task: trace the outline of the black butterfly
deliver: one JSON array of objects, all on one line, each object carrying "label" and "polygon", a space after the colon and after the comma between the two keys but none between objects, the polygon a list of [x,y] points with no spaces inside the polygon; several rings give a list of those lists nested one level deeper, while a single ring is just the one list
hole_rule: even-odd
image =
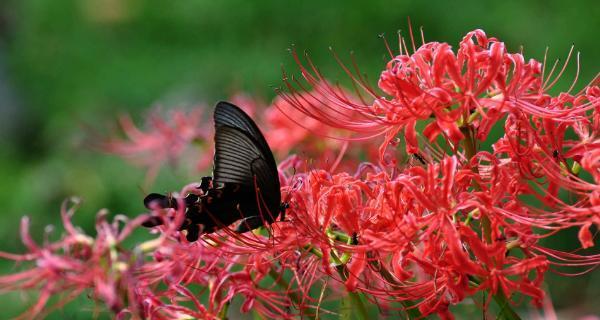
[{"label": "black butterfly", "polygon": [[[213,169],[213,177],[203,177],[199,189],[203,191],[201,197],[190,193],[182,200],[186,207],[185,220],[178,230],[187,230],[186,237],[188,241],[196,241],[201,233],[210,233],[241,220],[236,232],[241,233],[249,231],[274,221],[280,214],[284,215],[287,204],[281,204],[280,184],[277,167],[272,153],[264,137],[252,119],[238,107],[228,102],[219,102],[214,109],[215,137],[215,149]],[[145,206],[150,209],[155,206],[162,208],[177,208],[177,201],[169,195],[151,193],[144,200]],[[162,218],[153,216],[144,223],[147,228],[163,224]]]}]

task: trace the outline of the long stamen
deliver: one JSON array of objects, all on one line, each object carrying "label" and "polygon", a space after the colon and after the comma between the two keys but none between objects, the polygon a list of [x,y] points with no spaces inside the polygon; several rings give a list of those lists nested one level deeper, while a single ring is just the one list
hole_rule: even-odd
[{"label": "long stamen", "polygon": [[383,41],[390,57],[390,59],[393,59],[394,57],[394,55],[385,37],[384,33],[381,33],[379,36]]},{"label": "long stamen", "polygon": [[[571,57],[574,49],[574,45],[572,45],[560,71],[553,81],[548,85],[544,84],[544,90],[550,90],[556,83],[559,80],[566,69],[566,67],[567,67]],[[550,74],[549,77],[550,79]]]}]

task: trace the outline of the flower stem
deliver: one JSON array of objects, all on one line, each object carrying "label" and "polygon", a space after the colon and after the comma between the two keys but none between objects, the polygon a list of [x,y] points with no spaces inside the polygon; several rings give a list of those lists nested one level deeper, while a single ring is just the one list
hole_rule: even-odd
[{"label": "flower stem", "polygon": [[228,311],[230,304],[230,302],[227,302],[224,306],[222,310],[220,311],[218,315],[219,319],[228,320],[229,318],[227,316]]},{"label": "flower stem", "polygon": [[[501,290],[493,295],[493,299],[501,309],[500,310],[497,319],[518,320],[522,319],[518,315],[512,308],[507,298]],[[477,145],[475,139],[475,130],[473,126],[469,124],[461,126],[461,131],[465,137],[463,141],[463,146],[467,160],[473,159],[477,152]],[[482,214],[481,219],[482,233],[485,240],[488,244],[492,244],[492,233],[491,222],[486,214]],[[476,190],[480,190],[481,188],[477,183],[473,186]],[[475,167],[473,169],[476,173],[479,169]]]},{"label": "flower stem", "polygon": [[499,320],[521,320],[520,316],[512,309],[508,300],[501,290],[492,296],[494,300],[500,308],[497,318]]},{"label": "flower stem", "polygon": [[[310,313],[305,312],[305,308],[302,303],[302,300],[298,292],[288,292],[287,294],[294,304],[298,306],[298,308],[301,312],[301,315],[310,319],[315,319],[314,315]],[[282,274],[278,274],[272,267],[269,271],[269,276],[274,280],[276,284],[280,286],[282,289],[287,290],[289,289],[289,285],[288,281],[284,279]]]},{"label": "flower stem", "polygon": [[[368,313],[366,307],[361,299],[359,294],[355,292],[348,292],[348,296],[349,300],[348,301],[351,305],[358,313],[358,319],[369,319]],[[346,266],[340,265],[335,267],[343,281],[347,281],[347,277],[344,272]],[[332,253],[333,258],[334,253]]]},{"label": "flower stem", "polygon": [[[348,292],[349,303],[356,309],[359,315],[358,319],[368,319],[368,313],[366,307],[360,297],[360,295],[354,292]],[[341,278],[344,282],[348,279],[344,271],[346,270],[345,265],[337,255],[335,251],[331,250],[331,257],[337,267],[335,267]]]},{"label": "flower stem", "polygon": [[[381,275],[392,287],[396,288],[400,288],[400,284],[396,280],[394,276],[390,273],[388,269],[383,266],[380,262],[371,260],[370,263],[374,270],[378,270]],[[404,311],[408,314],[409,319],[416,319],[422,317],[419,311],[413,307],[415,305],[410,301],[401,301],[400,304],[404,307]],[[342,232],[338,231],[330,231],[335,237],[335,239],[349,243],[351,241],[351,237]],[[344,280],[347,279],[343,273],[343,269],[341,272],[338,268],[338,271]],[[332,255],[332,258],[336,263],[338,259],[334,252]]]},{"label": "flower stem", "polygon": [[[397,289],[401,288],[400,284],[396,280],[389,270],[378,261],[371,261],[370,263],[374,270],[379,270],[379,272],[386,281],[390,283],[393,288]],[[418,309],[415,308],[413,302],[409,300],[404,301],[400,301],[400,304],[404,307],[404,311],[405,311],[409,319],[418,319],[422,317],[422,316]]]},{"label": "flower stem", "polygon": [[[461,132],[466,137],[463,141],[463,146],[465,154],[467,161],[469,161],[476,155],[477,151],[477,144],[475,138],[475,130],[473,126],[469,124],[461,126]],[[491,223],[487,215],[481,215],[481,224],[484,238],[487,243],[492,243],[491,232]],[[474,187],[475,190],[479,190],[481,189],[479,185],[475,184]],[[478,172],[478,168],[475,167],[471,170]]]},{"label": "flower stem", "polygon": [[350,300],[353,306],[357,309],[359,317],[357,318],[362,319],[369,319],[368,313],[364,304],[362,300],[361,299],[360,295],[354,292],[349,292],[349,294]]}]

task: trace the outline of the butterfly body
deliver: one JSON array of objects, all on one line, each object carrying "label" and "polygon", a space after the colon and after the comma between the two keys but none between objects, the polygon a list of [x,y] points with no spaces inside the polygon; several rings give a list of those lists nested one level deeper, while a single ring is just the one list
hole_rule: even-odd
[{"label": "butterfly body", "polygon": [[[281,203],[279,176],[273,155],[264,137],[252,119],[236,106],[226,102],[219,102],[214,110],[215,132],[215,150],[213,170],[213,177],[204,177],[199,187],[199,195],[189,194],[182,200],[186,207],[185,219],[179,230],[185,230],[188,241],[196,241],[201,233],[211,233],[241,220],[235,232],[245,232],[274,221],[288,206]],[[149,208],[177,208],[177,200],[170,196],[153,193],[145,197],[144,204]],[[162,224],[161,218],[152,217],[144,225],[150,227]]]}]

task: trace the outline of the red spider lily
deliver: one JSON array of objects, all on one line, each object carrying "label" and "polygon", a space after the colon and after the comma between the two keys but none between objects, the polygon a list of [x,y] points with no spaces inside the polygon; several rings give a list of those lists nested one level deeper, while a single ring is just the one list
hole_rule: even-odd
[{"label": "red spider lily", "polygon": [[[481,304],[486,311],[492,299],[515,320],[511,306],[527,298],[536,308],[548,303],[542,285],[547,270],[572,276],[591,271],[600,264],[600,255],[591,253],[595,247],[594,230],[600,226],[600,91],[596,80],[577,93],[568,92],[552,95],[548,92],[563,72],[553,78],[554,66],[546,77],[545,64],[508,52],[503,43],[477,29],[464,37],[455,53],[447,43],[427,42],[409,54],[403,39],[400,54],[391,58],[377,83],[386,96],[369,87],[363,77],[348,72],[361,90],[353,96],[326,81],[313,65],[299,67],[312,88],[294,89],[292,77],[287,79],[289,91],[275,101],[264,117],[272,130],[265,133],[274,151],[284,154],[292,150],[300,153],[279,163],[282,198],[290,204],[284,218],[256,231],[237,235],[232,227],[202,235],[197,242],[188,243],[183,231],[177,231],[185,213],[174,209],[158,209],[151,213],[163,217],[166,224],[153,228],[153,238],[128,249],[122,241],[149,216],[143,215],[130,221],[120,216],[111,224],[101,214],[97,222],[98,235],[92,239],[70,224],[71,209],[62,208],[66,235],[56,242],[37,245],[29,237],[24,219],[22,237],[29,253],[22,255],[0,253],[2,258],[35,262],[22,272],[0,277],[0,290],[39,289],[42,295],[27,315],[46,313],[48,298],[56,293],[67,293],[59,305],[88,289],[120,318],[168,319],[188,317],[214,319],[224,317],[235,296],[242,297],[241,312],[255,312],[267,318],[319,317],[322,313],[335,313],[322,307],[327,300],[353,301],[359,313],[364,300],[377,305],[383,314],[400,310],[417,319],[435,314],[444,319],[452,319],[454,306],[483,292],[487,298]],[[133,144],[113,144],[119,152],[159,150],[154,160],[181,156],[181,147],[205,133],[193,116],[171,125],[159,120],[160,134],[138,132],[131,124],[125,126]],[[565,252],[546,247],[541,240],[576,227],[581,249]],[[390,146],[400,145],[399,132],[415,162],[400,162]],[[494,141],[489,132],[498,123],[504,134]],[[374,160],[373,137],[385,136]],[[197,191],[192,183],[181,190],[182,195]],[[324,141],[326,136],[339,138],[336,142]],[[423,139],[419,139],[418,127],[424,128]],[[365,157],[374,163],[359,163]],[[324,159],[333,158],[330,166]]]},{"label": "red spider lily", "polygon": [[130,256],[117,254],[119,243],[131,233],[133,229],[143,221],[143,216],[136,218],[121,229],[117,226],[124,217],[117,218],[112,225],[105,220],[105,213],[99,213],[97,227],[98,237],[94,239],[82,233],[71,224],[70,219],[74,211],[63,206],[62,213],[62,220],[67,234],[58,241],[41,246],[34,242],[28,233],[29,219],[23,218],[21,225],[21,237],[29,253],[21,255],[16,255],[4,253],[0,254],[3,258],[21,262],[34,260],[35,264],[30,269],[0,278],[0,284],[2,291],[11,290],[28,290],[37,289],[40,293],[37,303],[29,310],[28,315],[32,317],[46,312],[46,305],[52,295],[60,293],[64,294],[63,298],[53,307],[59,307],[89,289],[93,289],[93,294],[96,299],[104,301],[108,308],[116,312],[125,307],[124,297],[134,298],[130,303],[137,301],[137,295],[133,290],[137,285],[133,276],[131,266],[127,262]]},{"label": "red spider lily", "polygon": [[[313,175],[325,178],[308,192],[313,202],[305,209],[321,219],[315,226],[338,228],[348,234],[359,234],[360,244],[347,250],[355,251],[347,267],[355,273],[364,273],[364,285],[385,284],[379,291],[369,291],[392,299],[418,301],[423,314],[434,312],[445,314],[448,306],[479,290],[510,296],[516,291],[531,297],[539,305],[544,295],[539,286],[549,265],[591,267],[597,266],[599,257],[557,252],[540,246],[536,241],[571,227],[580,227],[579,237],[583,248],[593,247],[592,224],[598,225],[598,143],[594,133],[598,131],[599,100],[596,80],[577,94],[563,93],[554,98],[546,91],[554,85],[564,69],[553,79],[544,77],[544,65],[534,60],[525,63],[522,54],[507,53],[503,43],[478,30],[465,35],[455,55],[446,43],[425,43],[410,55],[406,49],[388,63],[379,80],[379,88],[391,97],[383,97],[342,65],[355,82],[374,99],[369,103],[360,104],[349,100],[334,87],[322,86],[323,77],[310,62],[306,69],[297,58],[303,76],[322,99],[311,103],[288,82],[289,93],[282,95],[291,106],[326,125],[363,134],[385,134],[385,140],[380,149],[381,154],[394,141],[399,131],[403,130],[408,153],[423,155],[423,148],[444,149],[437,145],[439,135],[456,156],[442,158],[439,167],[432,158],[426,169],[419,167],[397,171],[390,176],[383,170],[363,181],[346,176]],[[392,281],[368,270],[364,252],[371,252],[371,261],[396,273],[398,278]],[[409,287],[394,282],[428,274],[416,285],[426,290],[400,290],[397,297],[390,289]],[[500,119],[505,119],[505,135],[497,141],[488,141],[488,132]],[[394,252],[402,252],[402,268],[388,264],[395,259],[379,250],[388,246]],[[423,134],[431,143],[419,145],[415,129],[417,122],[425,124]],[[477,150],[477,139],[493,145],[493,153]],[[353,291],[359,285],[359,276],[351,275],[346,282]],[[542,205],[532,207],[521,199],[525,196],[534,196]],[[578,177],[578,172],[583,168],[593,176],[594,182]],[[567,202],[559,198],[559,191],[568,191],[575,200]],[[517,248],[525,253],[524,259],[506,255]],[[567,138],[567,130],[574,130],[580,139]],[[481,230],[478,236],[472,228]]]},{"label": "red spider lily", "polygon": [[[332,136],[332,129],[323,126],[318,120],[308,117],[297,109],[292,107],[287,101],[281,98],[276,98],[272,106],[265,111],[266,121],[270,126],[269,130],[265,132],[267,141],[272,149],[283,155],[289,154],[292,149],[306,145],[313,146],[321,150],[315,150],[311,153],[317,154],[332,147],[338,148],[340,141],[320,139],[322,146],[315,146],[317,141],[310,142],[309,139],[317,140],[319,137],[316,135],[327,136]],[[319,97],[314,97],[315,94],[305,93],[303,98],[314,103],[320,103]]]},{"label": "red spider lily", "polygon": [[[526,63],[522,54],[507,52],[503,43],[494,38],[488,38],[482,30],[475,30],[464,37],[455,55],[448,44],[435,42],[425,43],[410,56],[406,49],[388,63],[379,80],[379,87],[391,97],[383,97],[368,85],[362,77],[354,75],[344,67],[353,80],[372,98],[363,104],[350,100],[335,87],[319,85],[325,80],[309,60],[309,69],[303,66],[295,54],[303,76],[323,98],[319,103],[309,103],[298,94],[289,82],[290,94],[282,95],[289,103],[309,116],[329,126],[365,133],[385,134],[386,139],[382,148],[392,142],[398,132],[403,129],[408,153],[416,153],[419,149],[415,129],[417,121],[427,123],[422,134],[432,142],[440,135],[452,145],[464,139],[465,125],[475,129],[477,139],[484,141],[493,125],[507,114],[521,114],[563,122],[575,123],[585,118],[585,112],[598,104],[597,96],[584,103],[569,105],[551,99],[547,92],[556,82],[564,70],[553,80],[543,78],[543,65],[533,59]],[[324,103],[330,110],[324,113],[320,107]]]},{"label": "red spider lily", "polygon": [[[216,239],[194,244],[187,243],[174,228],[179,222],[174,221],[161,229],[158,237],[139,244],[132,249],[126,249],[123,244],[134,229],[147,219],[148,215],[142,215],[130,221],[124,217],[117,216],[112,224],[107,221],[105,212],[98,215],[96,238],[90,237],[71,224],[71,217],[75,209],[64,206],[62,214],[66,233],[60,240],[40,246],[31,239],[28,232],[28,220],[24,218],[21,229],[23,242],[29,250],[28,254],[18,255],[0,252],[0,257],[24,263],[30,261],[34,263],[21,272],[0,277],[0,291],[23,290],[37,290],[41,293],[36,304],[19,318],[31,318],[42,315],[62,305],[91,289],[93,299],[103,302],[118,318],[129,315],[136,319],[172,319],[187,316],[202,319],[217,319],[235,295],[246,297],[241,311],[246,312],[252,309],[266,316],[278,318],[289,314],[291,289],[282,292],[261,288],[260,282],[269,272],[272,267],[268,261],[257,264],[260,259],[256,250],[244,253],[233,239]],[[185,286],[196,284],[208,289],[208,299],[202,302],[199,297],[202,292],[195,292]],[[59,293],[63,298],[51,307],[47,305],[50,297]],[[241,271],[233,272],[234,266],[245,266]],[[270,240],[261,236],[265,244],[270,244]]]},{"label": "red spider lily", "polygon": [[[345,282],[349,290],[358,290],[389,301],[419,301],[421,311],[424,315],[434,312],[442,312],[452,303],[456,303],[480,290],[495,293],[501,290],[509,295],[517,291],[541,301],[543,293],[538,287],[548,263],[544,257],[537,257],[522,259],[507,257],[506,240],[499,240],[489,244],[470,229],[459,218],[462,212],[474,209],[477,204],[469,194],[469,180],[475,177],[467,171],[456,172],[457,162],[455,158],[447,158],[441,166],[430,166],[428,171],[415,167],[393,179],[383,172],[369,176],[364,181],[344,174],[332,176],[326,173],[311,173],[305,182],[305,188],[294,193],[291,216],[299,233],[311,234],[312,247],[340,256],[344,254],[352,256],[347,265],[348,278]],[[346,235],[357,234],[358,245],[350,245],[337,242],[333,244],[327,234],[341,231]],[[538,270],[538,277],[533,283],[528,276],[531,270]],[[499,238],[501,232],[499,227],[493,231]],[[326,269],[332,260],[325,262]],[[418,274],[420,278],[409,280]],[[333,259],[324,254],[324,259]],[[468,284],[476,280],[479,284]]]},{"label": "red spider lily", "polygon": [[[200,142],[211,141],[212,129],[209,125],[203,125],[204,121],[202,115],[204,107],[198,107],[188,112],[180,110],[170,112],[170,117],[166,121],[156,113],[149,114],[146,133],[137,128],[129,116],[125,115],[120,118],[120,125],[128,140],[116,138],[110,139],[103,144],[103,148],[108,152],[117,154],[147,169],[147,183],[153,181],[162,165],[169,161],[173,162],[183,158],[183,154],[193,142]],[[198,159],[196,166],[199,171],[206,169],[210,166],[212,159],[208,152],[195,152],[191,157]],[[207,151],[211,146],[206,146]]]},{"label": "red spider lily", "polygon": [[[324,126],[320,120],[311,117],[297,107],[302,106],[307,109],[312,108],[323,113],[328,113],[328,117],[335,118],[339,116],[336,112],[346,112],[342,109],[338,110],[330,108],[326,103],[327,97],[321,95],[322,87],[330,88],[328,83],[321,83],[316,85],[315,89],[309,92],[299,93],[294,104],[290,103],[288,99],[281,97],[277,97],[265,112],[265,120],[267,127],[266,138],[273,151],[282,156],[288,155],[292,152],[298,154],[304,159],[310,160],[313,167],[326,168],[333,172],[353,170],[358,164],[356,160],[361,156],[369,161],[377,161],[377,151],[373,142],[365,139],[352,141],[354,148],[348,149],[351,137],[342,137],[345,133],[328,126]],[[353,101],[351,94],[340,88],[336,88],[336,94]],[[352,117],[352,115],[344,115],[341,117]]]}]

